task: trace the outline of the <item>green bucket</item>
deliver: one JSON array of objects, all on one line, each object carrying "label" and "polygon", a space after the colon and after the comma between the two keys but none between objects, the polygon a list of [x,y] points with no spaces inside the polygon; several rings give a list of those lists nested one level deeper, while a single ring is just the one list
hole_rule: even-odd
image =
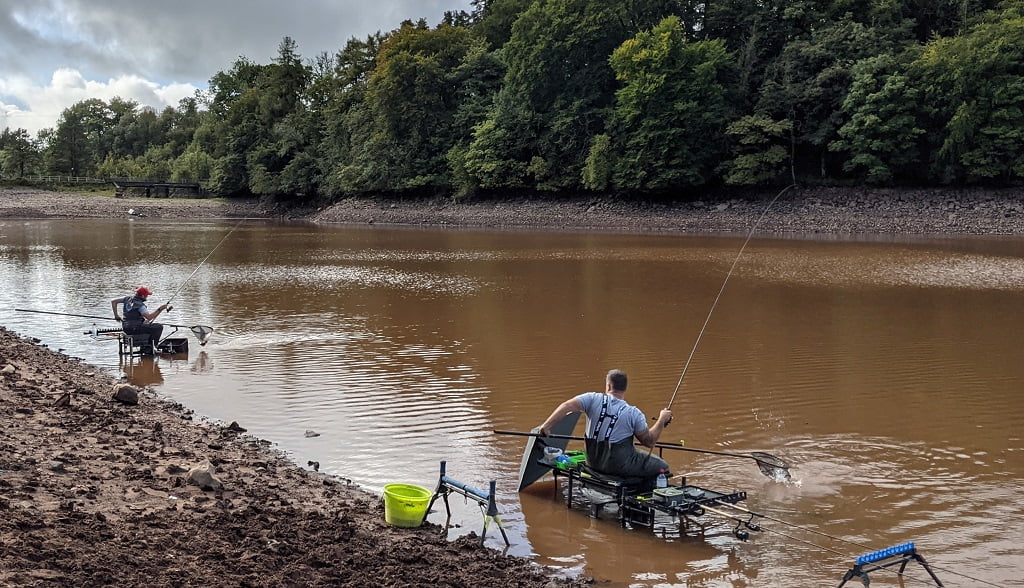
[{"label": "green bucket", "polygon": [[419,486],[407,484],[389,484],[384,487],[383,493],[385,516],[386,522],[397,527],[419,527],[426,516],[428,505],[434,493],[427,489]]}]

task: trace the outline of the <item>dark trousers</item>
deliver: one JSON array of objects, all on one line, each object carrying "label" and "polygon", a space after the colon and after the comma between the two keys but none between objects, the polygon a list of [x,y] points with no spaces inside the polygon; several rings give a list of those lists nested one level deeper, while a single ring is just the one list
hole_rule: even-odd
[{"label": "dark trousers", "polygon": [[162,334],[163,329],[163,325],[158,323],[147,323],[131,321],[124,321],[122,324],[124,332],[130,335],[145,334],[149,334],[149,342],[141,346],[140,351],[145,354],[153,354]]},{"label": "dark trousers", "polygon": [[614,444],[604,441],[599,441],[591,439],[586,439],[586,446],[587,464],[599,472],[621,477],[634,477],[648,479],[654,479],[662,470],[669,476],[669,467],[665,461],[647,449],[639,450],[633,445],[633,439],[629,438]]}]

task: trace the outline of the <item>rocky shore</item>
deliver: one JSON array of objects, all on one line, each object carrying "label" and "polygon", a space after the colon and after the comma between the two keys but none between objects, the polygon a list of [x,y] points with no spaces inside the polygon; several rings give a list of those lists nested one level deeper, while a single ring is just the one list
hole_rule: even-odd
[{"label": "rocky shore", "polygon": [[761,234],[810,233],[859,234],[1024,234],[1024,191],[1017,189],[914,189],[792,188],[782,191],[772,190],[739,194],[714,193],[703,200],[683,200],[675,202],[629,201],[598,197],[569,197],[552,200],[532,198],[471,199],[459,202],[446,198],[418,200],[344,199],[330,206],[313,209],[268,208],[254,200],[129,198],[27,189],[0,189],[0,218],[99,218],[131,216],[161,218],[272,218],[327,223],[434,226],[484,228],[527,228],[557,230],[599,230],[682,233],[720,232],[745,233],[754,228]]},{"label": "rocky shore", "polygon": [[[527,560],[508,557],[481,545],[474,533],[450,543],[436,525],[401,530],[385,524],[380,499],[337,479],[298,467],[235,424],[225,426],[200,420],[185,407],[161,398],[149,390],[120,390],[114,377],[0,328],[0,585],[37,586],[147,585],[282,586],[582,586],[590,579],[559,579]],[[1024,234],[1024,199],[1019,191],[881,191],[797,188],[776,192],[672,203],[625,202],[583,197],[540,202],[534,199],[389,201],[349,199],[318,210],[267,209],[254,201],[130,198],[0,187],[0,223],[15,218],[265,218],[327,223],[653,232],[746,232],[755,226],[760,233]]]}]

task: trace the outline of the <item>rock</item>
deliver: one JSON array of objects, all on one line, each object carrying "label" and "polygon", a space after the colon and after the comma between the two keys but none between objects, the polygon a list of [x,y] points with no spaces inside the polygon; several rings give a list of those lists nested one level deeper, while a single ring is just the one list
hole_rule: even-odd
[{"label": "rock", "polygon": [[203,462],[193,467],[185,477],[188,482],[197,486],[204,490],[217,490],[223,488],[223,483],[214,475],[215,469],[210,460],[204,460]]},{"label": "rock", "polygon": [[248,430],[238,425],[237,421],[233,421],[227,426],[227,430],[240,433],[246,432]]},{"label": "rock", "polygon": [[13,365],[9,364],[8,364],[1,370],[0,371],[4,374],[10,374],[15,373],[16,369]]},{"label": "rock", "polygon": [[112,398],[117,401],[121,402],[128,405],[137,405],[139,402],[139,390],[130,384],[120,383],[114,385]]}]

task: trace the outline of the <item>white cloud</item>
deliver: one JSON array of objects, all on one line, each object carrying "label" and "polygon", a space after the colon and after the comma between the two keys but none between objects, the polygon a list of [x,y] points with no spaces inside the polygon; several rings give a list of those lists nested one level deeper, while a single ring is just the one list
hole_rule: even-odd
[{"label": "white cloud", "polygon": [[34,135],[39,129],[55,126],[61,111],[87,97],[106,100],[118,96],[160,109],[192,94],[198,88],[206,88],[208,80],[219,71],[228,70],[240,56],[265,64],[275,57],[281,40],[287,35],[296,41],[300,54],[308,60],[323,52],[333,53],[343,48],[347,40],[397,28],[402,21],[424,19],[436,26],[445,10],[469,10],[471,0],[302,0],[290,3],[277,0],[178,0],[160,3],[143,0],[3,0],[0,4],[0,127],[25,128]]},{"label": "white cloud", "polygon": [[88,80],[76,69],[61,68],[54,72],[48,84],[41,86],[33,84],[28,78],[22,77],[6,80],[0,79],[0,95],[14,100],[19,104],[0,104],[0,128],[7,127],[12,129],[25,128],[33,137],[40,130],[47,127],[54,127],[62,111],[72,105],[86,99],[95,98],[108,102],[115,97],[134,101],[144,106],[151,106],[158,111],[167,106],[176,106],[182,98],[193,95],[198,88],[191,84],[172,83],[163,86],[135,75],[124,75],[104,82]]}]

